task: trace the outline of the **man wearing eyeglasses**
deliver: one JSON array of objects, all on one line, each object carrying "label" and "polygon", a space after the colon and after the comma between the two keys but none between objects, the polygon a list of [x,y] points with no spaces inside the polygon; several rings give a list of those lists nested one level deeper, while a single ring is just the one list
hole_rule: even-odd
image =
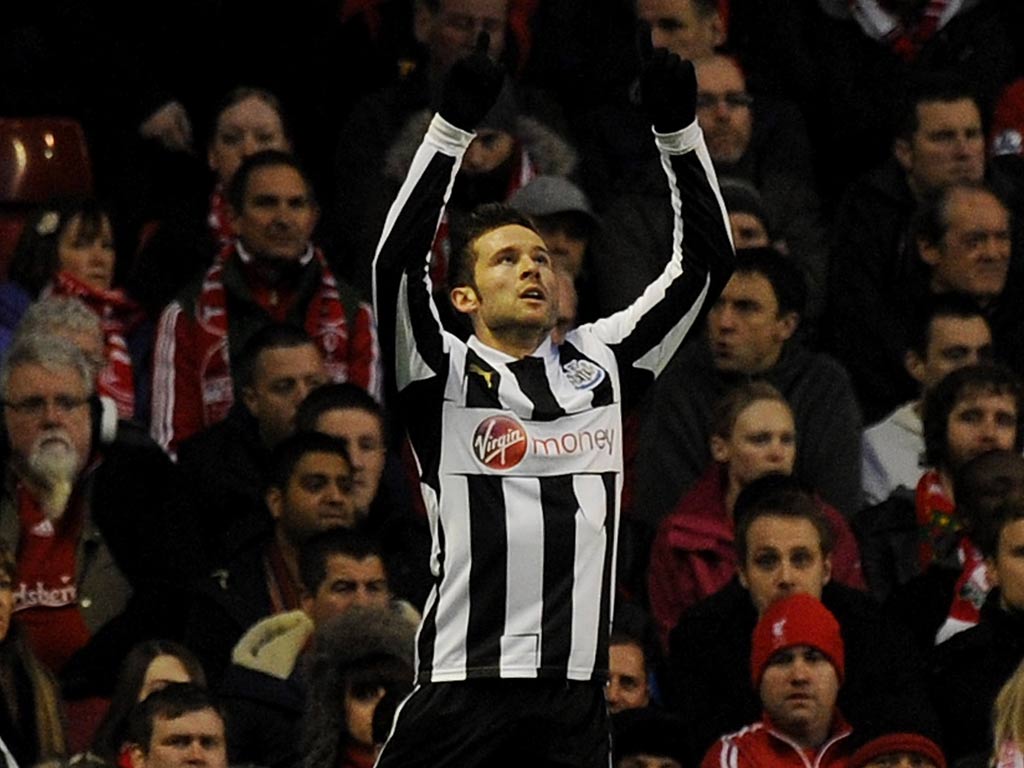
[{"label": "man wearing eyeglasses", "polygon": [[180,582],[188,567],[186,531],[176,531],[163,504],[175,484],[174,465],[140,428],[123,422],[115,429],[102,430],[99,403],[94,397],[94,370],[82,351],[68,340],[53,335],[25,334],[15,340],[0,372],[4,432],[5,488],[0,504],[0,536],[17,550],[13,613],[36,654],[57,674],[67,697],[77,699],[105,693],[123,655],[138,639],[174,631],[174,603],[170,594],[154,592],[158,584]]}]

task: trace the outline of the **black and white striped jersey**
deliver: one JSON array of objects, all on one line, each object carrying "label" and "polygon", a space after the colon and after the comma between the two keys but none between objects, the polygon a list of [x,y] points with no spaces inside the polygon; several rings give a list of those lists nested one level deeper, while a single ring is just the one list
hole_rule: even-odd
[{"label": "black and white striped jersey", "polygon": [[374,266],[374,300],[380,338],[397,412],[407,430],[416,456],[433,537],[431,564],[434,581],[417,638],[417,674],[419,683],[487,677],[556,677],[578,680],[602,679],[606,673],[623,458],[621,406],[624,385],[659,374],[698,317],[720,292],[731,271],[732,253],[728,224],[708,154],[696,122],[681,132],[657,137],[675,214],[674,242],[665,244],[667,263],[663,273],[630,308],[575,330],[558,347],[549,339],[531,355],[518,360],[471,337],[467,343],[442,330],[433,304],[427,267],[431,243],[460,161],[473,136],[435,117],[386,221]]}]

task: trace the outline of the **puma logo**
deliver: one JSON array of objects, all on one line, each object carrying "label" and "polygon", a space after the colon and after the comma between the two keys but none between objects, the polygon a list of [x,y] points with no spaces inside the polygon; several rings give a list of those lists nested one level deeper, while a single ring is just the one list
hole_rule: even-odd
[{"label": "puma logo", "polygon": [[474,363],[469,364],[469,372],[478,375],[483,378],[488,389],[493,388],[493,377],[495,372],[486,370]]}]

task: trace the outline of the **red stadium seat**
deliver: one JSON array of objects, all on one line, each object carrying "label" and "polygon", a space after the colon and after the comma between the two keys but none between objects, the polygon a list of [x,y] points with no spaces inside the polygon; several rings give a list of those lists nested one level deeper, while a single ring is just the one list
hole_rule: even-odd
[{"label": "red stadium seat", "polygon": [[0,273],[5,273],[26,218],[35,207],[54,197],[92,194],[93,178],[89,153],[81,126],[74,119],[54,117],[26,117],[22,118],[0,118]]}]

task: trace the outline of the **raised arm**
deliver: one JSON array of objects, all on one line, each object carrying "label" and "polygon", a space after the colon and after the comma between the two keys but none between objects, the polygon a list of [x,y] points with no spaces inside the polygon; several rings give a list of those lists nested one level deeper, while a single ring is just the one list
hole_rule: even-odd
[{"label": "raised arm", "polygon": [[[669,188],[673,219],[671,241],[664,244],[670,255],[664,270],[631,306],[590,326],[603,342],[612,345],[621,363],[659,375],[700,315],[710,307],[731,275],[734,257],[728,220],[712,164],[696,119],[696,80],[692,64],[662,49],[656,49],[641,75],[642,105],[650,117]],[[621,268],[628,271],[630,264],[623,264]]]},{"label": "raised arm", "polygon": [[438,373],[444,352],[440,322],[431,301],[431,286],[428,270],[431,246],[463,154],[474,137],[473,129],[495,103],[503,82],[503,69],[487,57],[488,36],[482,32],[475,53],[455,63],[447,76],[440,111],[434,117],[400,190],[388,214],[374,260],[373,297],[383,362],[391,384],[400,391],[412,381]]}]

